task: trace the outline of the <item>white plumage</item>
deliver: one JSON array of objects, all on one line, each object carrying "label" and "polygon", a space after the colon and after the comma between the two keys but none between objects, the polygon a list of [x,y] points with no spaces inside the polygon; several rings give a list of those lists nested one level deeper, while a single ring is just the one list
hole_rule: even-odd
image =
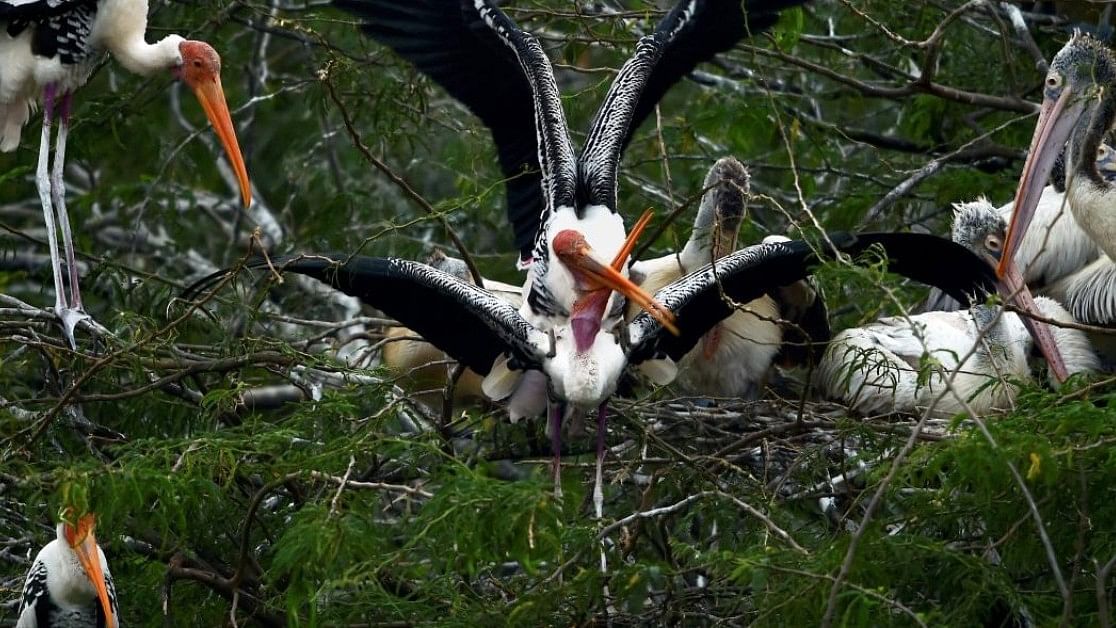
[{"label": "white plumage", "polygon": [[[674,385],[683,393],[709,396],[753,398],[761,391],[782,341],[779,306],[771,296],[765,295],[740,306],[737,311],[706,333],[701,342],[678,362],[678,374]],[[738,230],[744,217],[750,182],[747,169],[733,157],[718,159],[709,171],[703,185],[705,191],[688,241],[680,252],[653,259],[638,261],[631,265],[631,276],[643,289],[652,294],[678,279],[734,251],[736,247]],[[639,313],[639,308],[629,304],[626,316],[629,320]]]},{"label": "white plumage", "polygon": [[[71,31],[61,30],[59,47],[69,45],[74,63],[66,63],[64,50],[53,56],[41,56],[32,52],[33,27],[24,28],[15,38],[4,32],[0,34],[0,116],[3,120],[0,150],[11,151],[18,145],[22,127],[28,119],[30,112],[48,85],[54,85],[59,94],[75,91],[87,81],[90,72],[101,54],[108,52],[131,72],[145,75],[182,65],[180,45],[185,39],[172,33],[152,45],[145,41],[148,9],[148,0],[101,0],[93,12],[77,14],[79,3],[73,1],[75,18],[64,25]],[[39,1],[23,5],[43,5],[43,12],[49,11],[48,4],[62,5],[66,2]],[[20,3],[6,2],[15,8]],[[6,15],[0,12],[0,22]]]},{"label": "white plumage", "polygon": [[57,538],[45,545],[36,556],[25,582],[16,628],[85,628],[93,626],[117,627],[118,621],[116,593],[105,555],[94,539],[92,515],[85,515],[74,526],[64,521],[57,525]]},{"label": "white plumage", "polygon": [[[220,58],[210,45],[171,34],[152,44],[145,42],[148,0],[0,0],[0,150],[11,151],[18,146],[22,130],[37,102],[44,106],[36,179],[52,262],[56,298],[54,309],[61,320],[66,339],[76,348],[73,332],[77,324],[87,318],[81,298],[69,217],[67,212],[63,174],[72,94],[86,82],[97,60],[107,51],[130,71],[146,75],[160,70],[169,71],[193,90],[224,147],[239,183],[243,202],[247,207],[251,198],[250,186],[220,81]],[[69,289],[67,293],[57,233],[60,229],[65,255]],[[52,126],[58,125],[52,168],[49,160]]]},{"label": "white plumage", "polygon": [[[1047,186],[1041,195],[1031,227],[1020,242],[1015,259],[1028,285],[1034,289],[1064,303],[1067,296],[1059,286],[1059,282],[1079,271],[1102,255],[1101,250],[1081,226],[1064,193],[1058,191],[1052,186]],[[1013,215],[1014,203],[1006,203],[996,210],[1005,221],[1010,222]],[[991,205],[985,198],[971,202]]]},{"label": "white plumage", "polygon": [[[1028,360],[1034,343],[1020,316],[983,303],[966,311],[930,312],[908,317],[888,317],[866,326],[842,331],[832,341],[817,370],[824,394],[844,401],[861,413],[901,412],[920,413],[930,408],[935,415],[951,415],[970,410],[979,414],[1009,406],[1016,396],[1018,383],[1030,379]],[[955,205],[954,240],[995,260],[1005,238],[1006,224],[1000,213],[986,201]],[[1083,331],[1055,326],[1051,332],[1069,373],[1096,371],[1101,365]],[[1040,315],[1066,323],[1074,320],[1062,306],[1046,296],[1034,299]]]}]

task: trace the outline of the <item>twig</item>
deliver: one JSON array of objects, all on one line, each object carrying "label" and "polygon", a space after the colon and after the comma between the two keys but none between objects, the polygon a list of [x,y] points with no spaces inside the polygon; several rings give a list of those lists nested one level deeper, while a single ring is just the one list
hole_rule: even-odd
[{"label": "twig", "polygon": [[443,215],[424,198],[404,179],[393,171],[381,160],[374,155],[361,138],[352,118],[337,94],[331,79],[332,63],[319,72],[319,78],[324,85],[330,98],[337,107],[347,130],[354,144],[363,157],[392,181],[409,198],[428,214],[439,222],[446,231],[468,268],[477,286],[484,286],[483,277],[464,243]]}]

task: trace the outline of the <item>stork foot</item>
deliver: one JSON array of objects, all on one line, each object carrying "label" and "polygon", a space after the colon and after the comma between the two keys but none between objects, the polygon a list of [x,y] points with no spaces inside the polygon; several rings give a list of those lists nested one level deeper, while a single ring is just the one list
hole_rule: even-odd
[{"label": "stork foot", "polygon": [[90,325],[100,334],[105,333],[107,330],[99,324],[88,314],[82,308],[73,308],[62,306],[55,306],[55,312],[61,322],[64,334],[72,349],[76,351],[77,347],[74,333],[77,326],[83,321],[88,321]]}]

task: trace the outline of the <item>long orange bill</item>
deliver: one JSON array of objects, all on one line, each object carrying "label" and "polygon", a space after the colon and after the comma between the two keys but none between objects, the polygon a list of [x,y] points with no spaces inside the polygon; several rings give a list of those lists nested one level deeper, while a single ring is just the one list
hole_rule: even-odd
[{"label": "long orange bill", "polygon": [[1003,278],[1019,247],[1034,216],[1040,197],[1052,170],[1058,154],[1062,149],[1071,131],[1085,109],[1083,100],[1074,96],[1067,86],[1060,97],[1055,101],[1044,100],[1035,129],[1029,154],[1022,173],[1014,203],[1013,215],[1007,238],[996,274]]},{"label": "long orange bill", "polygon": [[[1040,350],[1057,382],[1064,382],[1069,376],[1065,362],[1055,341],[1049,325],[1022,314],[1020,317]],[[1009,261],[999,284],[999,290],[1005,301],[1013,304],[1025,312],[1038,314],[1039,312],[1017,266]]]},{"label": "long orange bill", "polygon": [[641,216],[627,236],[625,241],[622,247],[613,260],[611,265],[615,270],[620,271],[626,263],[639,238],[650,222],[654,212],[648,208]]},{"label": "long orange bill", "polygon": [[100,562],[97,544],[93,533],[91,529],[82,541],[73,548],[78,557],[80,563],[95,589],[106,620],[105,625],[114,628],[118,625],[109,598],[104,574]]},{"label": "long orange bill", "polygon": [[676,336],[681,332],[675,324],[675,316],[672,312],[611,265],[606,265],[593,258],[592,251],[587,245],[583,245],[566,263],[573,265],[590,278],[598,282],[602,286],[623,294],[643,309],[666,329]]},{"label": "long orange bill", "polygon": [[219,76],[212,81],[201,81],[193,88],[196,96],[224,148],[236,175],[245,207],[251,206],[251,188],[244,161],[239,146],[220,80]]}]

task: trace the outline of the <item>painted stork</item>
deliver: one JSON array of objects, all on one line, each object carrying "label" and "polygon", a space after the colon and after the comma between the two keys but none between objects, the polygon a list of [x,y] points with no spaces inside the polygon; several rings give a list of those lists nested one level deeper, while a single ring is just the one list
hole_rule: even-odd
[{"label": "painted stork", "polygon": [[[996,408],[1007,408],[1017,393],[1015,382],[1030,379],[1028,360],[1034,343],[1023,318],[1000,307],[978,303],[966,311],[928,312],[908,317],[887,317],[867,326],[845,330],[835,336],[817,370],[822,388],[829,397],[842,399],[860,413],[922,412],[931,406],[948,384],[952,389],[931,408],[936,416],[949,416],[968,411],[984,414]],[[994,263],[999,258],[1007,228],[1005,219],[986,201],[955,205],[953,240]],[[1051,334],[1069,373],[1096,371],[1100,363],[1083,331],[1058,327]],[[1039,296],[1030,308],[1045,317],[1072,323],[1072,317],[1054,300]],[[1026,286],[1008,286],[1006,292],[1020,288],[1025,296]],[[957,372],[949,384],[950,373]]]},{"label": "painted stork", "polygon": [[620,321],[622,310],[612,292],[619,292],[660,320],[668,329],[675,330],[670,313],[626,277],[626,258],[646,221],[642,221],[626,236],[617,201],[617,174],[620,156],[634,129],[651,111],[667,89],[701,62],[734,45],[747,31],[760,32],[776,22],[779,10],[805,0],[750,0],[746,21],[739,0],[680,0],[650,35],[641,39],[632,58],[620,69],[591,126],[580,158],[574,153],[551,63],[536,38],[520,28],[489,0],[420,0],[406,4],[381,0],[341,0],[335,4],[367,19],[364,31],[411,62],[479,116],[492,132],[501,166],[507,178],[508,212],[523,265],[529,269],[522,316],[543,331],[570,324],[579,343],[587,348],[600,329],[610,330]]},{"label": "painted stork", "polygon": [[[209,44],[170,34],[152,45],[145,41],[148,0],[0,0],[0,151],[14,151],[33,107],[41,100],[43,119],[36,180],[45,220],[56,294],[55,310],[71,345],[76,347],[72,330],[82,319],[86,319],[80,292],[69,218],[66,208],[63,169],[73,92],[84,84],[105,51],[134,73],[149,75],[166,70],[193,90],[224,147],[237,177],[245,207],[251,203],[250,185],[221,84],[219,55]],[[65,292],[56,231],[56,219],[62,233],[70,293]],[[56,120],[58,125],[53,166],[48,172],[51,126]]]},{"label": "painted stork", "polygon": [[[803,319],[792,322],[799,327],[815,327],[812,336],[827,338],[829,334],[824,303],[806,280],[787,287],[781,287],[739,306],[737,311],[705,333],[699,345],[681,359],[675,386],[684,393],[717,397],[754,398],[761,392],[774,361],[783,346],[784,328],[779,322],[790,311],[804,313]],[[739,229],[744,217],[749,191],[749,175],[747,169],[735,158],[727,157],[716,161],[704,180],[704,192],[689,239],[680,252],[653,259],[634,262],[630,267],[630,275],[643,289],[653,293],[684,276],[735,251]],[[629,305],[626,317],[632,319],[639,310]]]},{"label": "painted stork", "polygon": [[112,578],[104,553],[98,545],[94,535],[95,514],[89,513],[73,521],[69,520],[72,510],[66,509],[57,527],[57,537],[42,548],[36,556],[25,581],[16,628],[80,627],[93,626],[114,628],[118,626],[117,598]]},{"label": "painted stork", "polygon": [[[393,258],[378,258],[335,254],[290,256],[248,263],[248,267],[309,275],[355,297],[396,319],[469,368],[484,376],[484,392],[494,400],[508,396],[520,378],[516,371],[539,371],[551,406],[549,431],[555,451],[555,479],[557,484],[561,410],[566,407],[579,416],[597,410],[597,481],[594,493],[596,512],[600,514],[605,405],[627,365],[637,365],[658,384],[668,384],[678,372],[675,364],[695,347],[707,331],[735,312],[734,302],[748,302],[810,276],[812,266],[837,251],[857,256],[877,246],[888,256],[890,271],[937,286],[966,304],[975,292],[995,289],[995,274],[989,264],[949,240],[926,234],[856,234],[833,234],[819,251],[804,241],[775,242],[743,248],[664,287],[656,295],[664,306],[677,317],[680,334],[669,333],[657,317],[643,311],[628,324],[609,330],[598,328],[592,345],[581,345],[572,325],[540,329],[513,306],[484,289],[420,263]],[[187,300],[228,275],[223,270],[192,285],[183,296]],[[610,297],[605,291],[592,292],[588,307],[598,307]]]},{"label": "painted stork", "polygon": [[[1068,202],[1074,218],[1096,246],[1105,254],[1063,281],[1061,287],[1069,310],[1076,319],[1095,325],[1111,325],[1116,322],[1116,265],[1112,262],[1116,249],[1116,211],[1112,210],[1116,190],[1097,164],[1107,156],[1102,141],[1116,119],[1116,101],[1111,88],[1116,76],[1116,59],[1105,45],[1087,35],[1077,33],[1069,40],[1052,61],[1044,83],[1044,96],[1029,155],[1022,173],[1015,201],[1015,210],[1001,266],[1020,252],[1022,242],[1039,212],[1041,184],[1053,169],[1059,152],[1065,142]],[[1055,241],[1048,244],[1053,251],[1063,244]]]}]

